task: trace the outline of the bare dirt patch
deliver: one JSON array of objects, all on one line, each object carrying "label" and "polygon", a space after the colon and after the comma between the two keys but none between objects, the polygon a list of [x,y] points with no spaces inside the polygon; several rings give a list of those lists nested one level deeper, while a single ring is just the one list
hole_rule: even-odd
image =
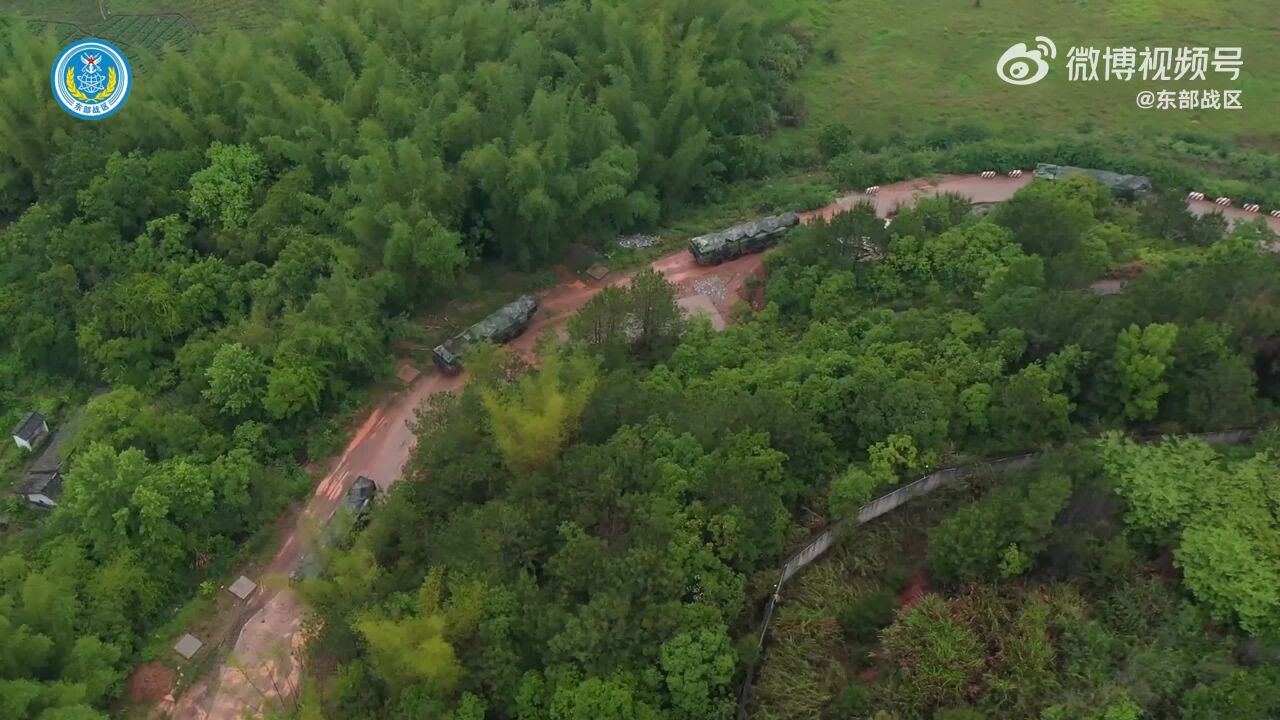
[{"label": "bare dirt patch", "polygon": [[154,661],[139,666],[131,673],[127,681],[126,696],[131,703],[155,703],[164,700],[172,691],[177,674],[171,669],[158,662]]},{"label": "bare dirt patch", "polygon": [[917,570],[912,575],[907,586],[898,596],[898,605],[903,610],[908,610],[920,601],[929,591],[927,578],[923,570]]}]

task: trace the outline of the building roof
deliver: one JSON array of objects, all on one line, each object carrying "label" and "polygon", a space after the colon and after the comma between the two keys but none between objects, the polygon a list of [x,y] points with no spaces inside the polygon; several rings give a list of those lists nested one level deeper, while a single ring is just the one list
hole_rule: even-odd
[{"label": "building roof", "polygon": [[26,474],[16,490],[21,495],[42,494],[56,501],[61,492],[62,482],[60,470],[62,460],[61,453],[62,446],[71,433],[64,427],[56,431],[28,469]]},{"label": "building roof", "polygon": [[14,429],[12,435],[28,442],[32,440],[45,422],[44,416],[37,411],[31,411],[26,414]]},{"label": "building roof", "polygon": [[28,472],[24,479],[17,487],[16,492],[22,496],[37,495],[43,495],[56,501],[60,496],[62,489],[62,478],[60,472],[55,470],[51,472]]}]

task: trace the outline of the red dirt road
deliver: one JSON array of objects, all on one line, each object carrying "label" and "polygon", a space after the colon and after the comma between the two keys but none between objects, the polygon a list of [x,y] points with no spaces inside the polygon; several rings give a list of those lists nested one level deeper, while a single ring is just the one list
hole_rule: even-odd
[{"label": "red dirt road", "polygon": [[[303,609],[300,599],[284,583],[261,580],[288,574],[303,552],[302,527],[321,523],[331,515],[339,499],[358,475],[370,476],[383,490],[398,481],[415,442],[412,427],[417,409],[432,393],[456,391],[465,383],[465,375],[454,377],[429,374],[417,377],[407,389],[372,411],[316,489],[297,523],[283,536],[280,548],[269,566],[256,579],[262,584],[232,621],[239,629],[230,658],[177,699],[161,703],[156,709],[177,720],[238,720],[245,716],[261,716],[269,705],[277,707],[298,687]],[[651,265],[678,287],[678,296],[703,311],[712,306],[726,319],[731,306],[740,296],[746,280],[761,268],[763,253],[709,267],[696,265],[688,252],[682,250],[660,258]],[[900,205],[911,205],[919,198],[953,191],[970,197],[974,203],[1003,202],[1032,181],[1030,172],[1021,178],[982,179],[976,176],[944,176],[935,181],[915,180],[883,186],[874,198],[852,193],[827,207],[800,215],[804,222],[833,215],[865,199],[873,200],[881,217],[889,215]],[[548,330],[561,332],[564,321],[605,286],[626,284],[631,275],[619,275],[600,282],[567,281],[540,294],[540,307],[527,332],[509,344],[514,350],[531,355],[536,338]],[[714,276],[727,291],[717,298],[700,297],[693,283]],[[1192,210],[1198,214],[1215,208],[1208,202],[1208,209],[1193,203]],[[1259,217],[1228,209],[1228,216]],[[1266,218],[1279,234],[1280,219]],[[225,635],[235,634],[236,627],[228,627]]]}]

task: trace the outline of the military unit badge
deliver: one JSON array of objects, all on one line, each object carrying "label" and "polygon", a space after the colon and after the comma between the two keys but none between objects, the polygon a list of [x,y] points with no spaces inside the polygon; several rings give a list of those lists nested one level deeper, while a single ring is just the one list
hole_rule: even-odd
[{"label": "military unit badge", "polygon": [[130,69],[124,55],[113,45],[97,39],[84,39],[71,44],[59,56],[53,67],[51,80],[54,96],[62,107],[71,115],[85,119],[99,119],[117,111],[127,98],[131,87]]}]

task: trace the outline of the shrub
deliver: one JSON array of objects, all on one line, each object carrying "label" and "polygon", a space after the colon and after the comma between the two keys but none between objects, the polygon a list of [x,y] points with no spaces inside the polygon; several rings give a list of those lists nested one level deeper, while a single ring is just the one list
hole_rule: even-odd
[{"label": "shrub", "polygon": [[823,716],[832,720],[850,720],[867,717],[870,713],[872,708],[872,696],[868,687],[861,685],[852,685],[843,689],[826,709]]},{"label": "shrub", "polygon": [[878,590],[858,597],[840,610],[837,618],[844,635],[848,640],[865,643],[874,641],[879,631],[890,624],[893,619],[896,602],[895,596],[887,590]]},{"label": "shrub", "polygon": [[939,709],[934,716],[934,720],[986,720],[986,715],[974,709],[962,707]]},{"label": "shrub", "polygon": [[954,617],[943,599],[935,595],[927,595],[910,610],[903,613],[882,635],[882,646],[885,654],[900,670],[894,675],[892,696],[897,706],[912,708],[963,703],[973,682],[981,672],[985,661],[982,644],[971,629]]},{"label": "shrub", "polygon": [[827,166],[828,171],[835,180],[839,187],[850,188],[862,188],[880,182],[883,178],[883,166],[878,157],[866,155],[860,152],[852,151],[831,159]]},{"label": "shrub", "polygon": [[787,183],[767,186],[758,193],[757,207],[766,212],[802,211],[822,207],[834,201],[836,194],[833,188],[825,184],[817,182]]},{"label": "shrub", "polygon": [[759,136],[740,136],[728,137],[719,149],[719,159],[725,167],[725,178],[730,181],[763,177],[774,171],[780,163],[777,154],[770,149]]},{"label": "shrub", "polygon": [[984,127],[971,124],[960,124],[953,126],[941,128],[929,133],[925,139],[925,146],[934,149],[945,149],[986,140],[990,135],[990,131]]},{"label": "shrub", "polygon": [[842,123],[828,124],[821,132],[818,141],[818,148],[824,158],[831,158],[848,152],[853,146],[853,131],[846,125]]},{"label": "shrub", "polygon": [[805,96],[797,90],[792,89],[785,92],[779,100],[777,110],[780,121],[784,126],[797,126],[802,124],[807,112],[807,107]]}]

